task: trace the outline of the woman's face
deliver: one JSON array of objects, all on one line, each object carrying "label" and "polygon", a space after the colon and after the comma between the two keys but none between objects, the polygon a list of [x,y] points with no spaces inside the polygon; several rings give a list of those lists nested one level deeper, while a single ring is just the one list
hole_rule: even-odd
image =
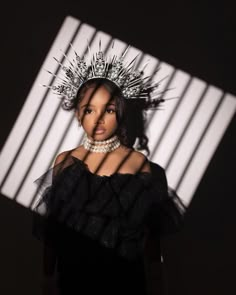
[{"label": "woman's face", "polygon": [[82,126],[90,139],[99,140],[104,140],[110,138],[116,132],[118,125],[116,115],[116,108],[115,99],[111,98],[111,94],[109,92],[103,85],[96,89],[95,90],[95,86],[87,89],[83,97],[79,103],[76,112],[76,116],[78,120],[80,120]]}]

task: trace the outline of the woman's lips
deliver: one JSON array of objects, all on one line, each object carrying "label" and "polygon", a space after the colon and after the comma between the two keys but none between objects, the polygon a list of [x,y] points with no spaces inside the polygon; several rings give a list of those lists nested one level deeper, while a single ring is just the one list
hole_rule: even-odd
[{"label": "woman's lips", "polygon": [[96,128],[94,131],[95,134],[101,134],[105,132],[105,129],[103,128]]}]

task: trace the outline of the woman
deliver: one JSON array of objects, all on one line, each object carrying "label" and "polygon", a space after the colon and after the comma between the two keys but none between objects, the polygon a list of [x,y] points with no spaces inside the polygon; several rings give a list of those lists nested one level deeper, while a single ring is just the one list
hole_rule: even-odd
[{"label": "woman", "polygon": [[[157,164],[150,162],[145,155],[132,147],[136,136],[130,134],[129,122],[130,116],[139,115],[144,110],[157,105],[164,101],[151,99],[150,94],[154,88],[142,78],[143,73],[131,72],[123,67],[122,58],[108,63],[100,50],[90,66],[86,67],[78,57],[75,67],[66,69],[66,83],[52,88],[64,96],[62,105],[66,109],[74,109],[75,116],[85,132],[83,143],[75,149],[58,154],[51,172],[53,176],[52,184],[45,190],[36,208],[36,212],[42,213],[44,207],[44,218],[40,222],[35,220],[34,233],[44,240],[44,276],[50,279],[57,272],[57,285],[59,294],[91,294],[95,292],[103,294],[161,294],[161,280],[159,267],[161,263],[159,239],[162,234],[178,229],[182,221],[182,211],[175,201],[180,199],[168,190],[164,169]],[[87,73],[82,75],[82,65]],[[46,288],[49,294],[53,294],[51,289]],[[118,73],[118,77],[112,74]]]}]

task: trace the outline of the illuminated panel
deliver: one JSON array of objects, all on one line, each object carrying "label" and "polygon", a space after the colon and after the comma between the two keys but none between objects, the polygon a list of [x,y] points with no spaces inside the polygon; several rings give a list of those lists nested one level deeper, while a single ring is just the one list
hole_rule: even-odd
[{"label": "illuminated panel", "polygon": [[209,125],[206,130],[206,132],[202,134],[201,142],[197,147],[193,156],[188,163],[186,171],[183,177],[178,185],[178,193],[184,198],[188,201],[190,201],[195,192],[200,181],[204,173],[226,130],[231,120],[235,113],[235,96],[229,95],[231,94],[226,94],[220,102],[212,119]]},{"label": "illuminated panel", "polygon": [[[224,94],[223,91],[180,70],[131,46],[124,62],[128,62],[138,54],[136,65],[139,69],[146,65],[145,71],[146,75],[152,75],[155,82],[163,79],[159,91],[165,91],[164,97],[166,101],[163,109],[156,112],[148,111],[146,132],[149,138],[149,147],[151,152],[150,159],[165,168],[169,185],[176,190],[185,203],[189,204],[206,169],[215,151],[235,112],[236,104],[235,97],[229,94]],[[33,182],[52,166],[55,156],[60,152],[74,148],[80,144],[84,132],[79,128],[73,112],[66,112],[60,108],[60,99],[46,88],[40,86],[40,84],[53,85],[54,78],[44,70],[44,68],[60,76],[60,68],[52,57],[56,57],[62,64],[68,64],[62,53],[66,53],[69,59],[74,58],[74,53],[70,46],[70,42],[79,54],[92,54],[98,51],[99,40],[101,40],[102,50],[109,54],[115,54],[120,55],[125,49],[127,44],[103,32],[99,31],[87,24],[83,24],[75,18],[67,17],[64,22],[42,66],[11,132],[8,137],[0,156],[0,171],[1,193],[27,207],[32,207],[35,201],[36,186]],[[90,47],[90,52],[87,52],[87,43]],[[113,40],[115,45],[112,49]]]}]

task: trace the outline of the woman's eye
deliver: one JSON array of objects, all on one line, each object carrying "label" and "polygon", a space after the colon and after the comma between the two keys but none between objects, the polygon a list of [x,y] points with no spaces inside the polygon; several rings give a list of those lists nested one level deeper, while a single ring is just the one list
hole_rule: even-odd
[{"label": "woman's eye", "polygon": [[87,108],[88,109],[84,109],[84,114],[89,114],[93,111],[92,110]]},{"label": "woman's eye", "polygon": [[111,114],[112,113],[116,112],[116,110],[111,108],[108,108],[106,111]]}]

